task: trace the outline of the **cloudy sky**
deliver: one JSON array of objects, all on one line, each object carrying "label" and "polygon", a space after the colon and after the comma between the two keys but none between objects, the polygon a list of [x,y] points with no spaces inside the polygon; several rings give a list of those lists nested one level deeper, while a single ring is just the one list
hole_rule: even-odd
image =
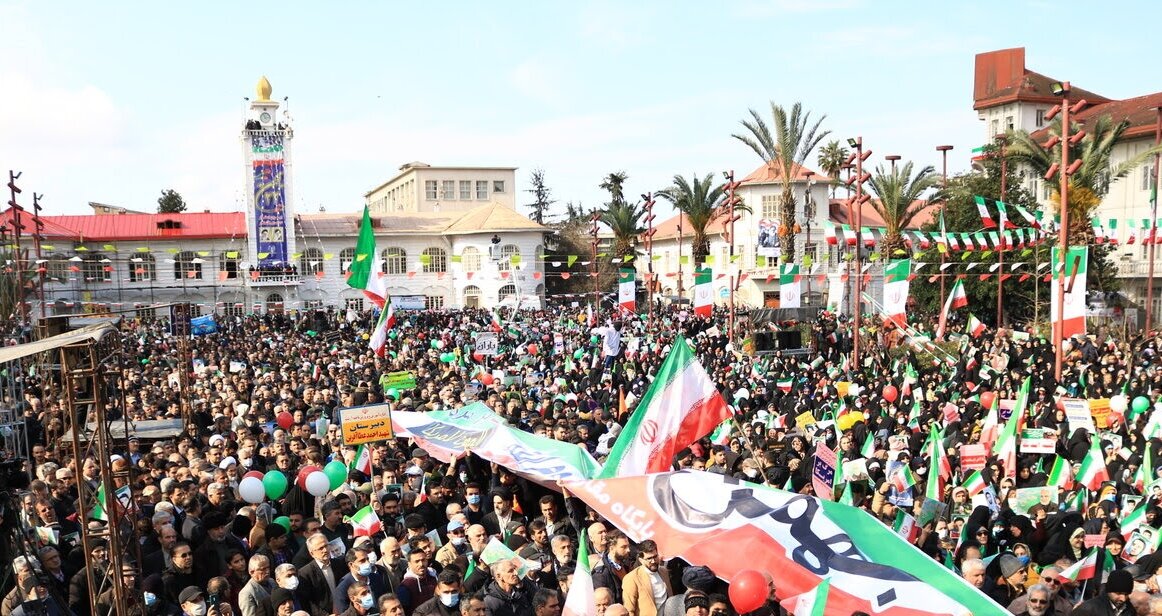
[{"label": "cloudy sky", "polygon": [[151,211],[162,188],[176,188],[197,211],[239,209],[244,181],[239,138],[244,102],[260,75],[269,77],[277,100],[287,96],[296,131],[294,199],[298,211],[356,211],[365,191],[391,177],[402,163],[418,160],[435,165],[518,166],[518,190],[526,190],[529,170],[542,167],[556,199],[596,206],[604,196],[597,186],[604,173],[625,170],[631,195],[667,186],[674,174],[751,172],[761,161],[731,135],[752,106],[769,117],[769,100],[788,105],[799,100],[839,139],[860,134],[879,162],[885,153],[939,166],[935,145],[954,144],[950,170],[962,170],[985,132],[972,109],[973,54],[1024,45],[1028,67],[1116,99],[1159,89],[1149,38],[1127,27],[1134,23],[1157,22],[1162,10],[1155,2],[1109,2],[1076,18],[1083,47],[1061,45],[1059,3],[1006,1],[934,3],[857,0],[807,0],[519,2],[372,2],[312,3],[0,2],[0,170],[22,170],[25,188],[46,194],[48,213],[84,213],[91,200]]}]

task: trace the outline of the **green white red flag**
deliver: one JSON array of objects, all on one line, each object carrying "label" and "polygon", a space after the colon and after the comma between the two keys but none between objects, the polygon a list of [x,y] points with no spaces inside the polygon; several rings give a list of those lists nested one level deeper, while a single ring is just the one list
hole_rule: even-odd
[{"label": "green white red flag", "polygon": [[712,272],[710,268],[702,267],[696,271],[693,307],[696,315],[707,317],[711,316],[713,307],[712,280]]},{"label": "green white red flag", "polygon": [[599,476],[603,478],[661,472],[671,470],[673,455],[700,438],[709,434],[720,424],[731,416],[730,408],[718,391],[714,381],[694,356],[685,338],[680,336],[673,341],[670,351],[649,388],[644,395],[615,443]]},{"label": "green white red flag", "polygon": [[963,482],[961,485],[967,489],[970,498],[983,491],[987,486],[987,482],[980,470],[974,470]]},{"label": "green white red flag", "polygon": [[372,466],[370,452],[366,444],[361,444],[358,448],[355,457],[350,466],[350,470],[359,471],[369,478],[372,474]]},{"label": "green white red flag", "polygon": [[1093,578],[1096,573],[1098,548],[1092,548],[1086,556],[1061,572],[1060,577],[1075,582]]},{"label": "green white red flag", "polygon": [[575,569],[571,584],[563,606],[563,616],[596,616],[595,591],[589,564],[590,560],[587,537],[587,533],[579,533],[579,545]]},{"label": "green white red flag", "polygon": [[906,306],[909,290],[909,278],[911,271],[911,261],[907,259],[898,259],[890,262],[884,270],[883,299],[883,318],[885,322],[893,322],[900,328],[906,328]]},{"label": "green white red flag", "polygon": [[1048,477],[1047,485],[1053,486],[1067,490],[1071,489],[1073,485],[1072,467],[1068,460],[1061,456],[1056,456],[1055,460]]},{"label": "green white red flag", "polygon": [[354,530],[353,534],[355,537],[364,536],[372,536],[382,530],[382,524],[380,519],[369,504],[358,511],[348,519]]},{"label": "green white red flag", "polygon": [[825,616],[827,612],[827,600],[830,588],[830,580],[824,579],[817,587],[806,593],[782,600],[781,605],[789,616]]},{"label": "green white red flag", "polygon": [[987,327],[978,319],[970,313],[968,317],[967,328],[968,333],[974,338],[978,337],[984,333]]},{"label": "green white red flag", "polygon": [[[1050,286],[1051,294],[1051,322],[1055,330],[1059,322],[1062,324],[1062,340],[1068,339],[1077,334],[1086,334],[1086,310],[1088,246],[1072,246],[1067,249],[1064,269],[1061,268],[1059,247],[1052,248],[1051,261],[1054,283]],[[1059,319],[1058,312],[1060,301],[1058,297],[1059,293],[1058,279],[1064,274],[1065,278],[1064,286],[1067,291],[1064,296],[1063,316]]]},{"label": "green white red flag", "polygon": [[385,299],[386,304],[381,310],[375,327],[369,339],[369,348],[379,357],[384,357],[386,354],[386,345],[390,330],[394,327],[395,322],[394,307],[389,299]]},{"label": "green white red flag", "polygon": [[1110,478],[1099,443],[1099,439],[1091,439],[1091,448],[1083,460],[1077,475],[1076,481],[1091,491],[1097,491],[1103,482],[1108,481]]},{"label": "green white red flag", "polygon": [[347,281],[348,286],[360,290],[376,305],[382,307],[387,299],[386,283],[382,277],[382,261],[376,254],[376,242],[372,225],[369,209],[365,206],[360,230],[353,260],[349,265]]}]

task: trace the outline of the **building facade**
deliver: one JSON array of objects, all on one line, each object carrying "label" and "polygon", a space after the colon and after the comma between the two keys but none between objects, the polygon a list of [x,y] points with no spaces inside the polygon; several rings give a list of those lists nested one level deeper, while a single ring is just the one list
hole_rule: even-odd
[{"label": "building facade", "polygon": [[400,212],[464,212],[488,203],[496,203],[515,210],[515,167],[434,167],[424,162],[412,162],[401,166],[397,175],[364,195],[366,203],[373,214],[382,215]]}]

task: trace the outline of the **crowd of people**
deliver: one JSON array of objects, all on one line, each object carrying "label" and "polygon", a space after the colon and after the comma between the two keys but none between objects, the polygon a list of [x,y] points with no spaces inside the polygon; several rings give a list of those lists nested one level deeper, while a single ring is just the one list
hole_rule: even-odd
[{"label": "crowd of people", "polygon": [[[678,307],[594,323],[580,306],[502,314],[500,354],[486,359],[473,354],[473,333],[493,328],[492,314],[476,310],[399,313],[382,358],[368,348],[372,316],[339,312],[221,317],[217,333],[191,339],[191,365],[183,366],[165,320],[123,320],[119,329],[126,358],[119,383],[111,383],[107,414],[135,421],[182,417],[183,394],[193,414],[179,434],[157,440],[118,442],[111,464],[129,473],[115,488],[130,488],[121,531],[131,538],[115,577],[104,540],[81,547],[81,526],[100,531],[107,524],[77,492],[78,478],[90,499],[101,487],[97,460],[76,460],[62,439],[67,409],[53,372],[13,369],[0,376],[24,398],[10,401],[27,420],[33,481],[19,501],[23,544],[0,614],[110,614],[118,577],[132,614],[209,616],[384,615],[554,616],[562,613],[582,542],[588,546],[597,616],[735,616],[727,584],[702,563],[685,563],[647,540],[637,544],[566,491],[527,480],[472,453],[445,463],[403,437],[371,445],[371,474],[352,469],[340,488],[316,499],[294,480],[303,466],[353,461],[357,448],[344,444],[335,418],[337,409],[384,402],[397,411],[451,410],[479,400],[516,428],[583,447],[602,462],[679,334],[687,339],[735,413],[728,437],[699,439],[674,457],[674,468],[703,470],[778,489],[813,494],[811,456],[823,445],[858,463],[833,494],[892,526],[902,509],[924,521],[912,542],[1015,615],[1162,614],[1157,528],[1162,525],[1162,482],[1162,437],[1153,406],[1162,396],[1162,338],[1115,338],[1103,332],[1072,340],[1062,382],[1054,381],[1052,346],[1041,337],[1002,330],[939,345],[870,345],[857,364],[848,359],[845,321],[821,312],[807,353],[750,353],[728,340],[725,314],[697,318]],[[961,465],[962,448],[989,436],[990,410],[981,399],[1013,400],[1027,381],[1030,394],[1024,426],[1052,442],[1046,451],[1015,455],[1015,465],[989,454],[979,475],[987,490],[965,484],[972,469]],[[1147,398],[1150,409],[1102,414],[1095,432],[1072,428],[1060,401],[1112,397]],[[260,504],[245,503],[237,488],[247,471],[283,472],[292,486],[280,498]],[[930,520],[922,517],[933,452],[924,446],[934,427],[953,470]],[[1049,476],[1060,460],[1076,479],[1096,438],[1110,478],[1094,491]],[[369,505],[384,523],[382,532],[357,536],[350,517]],[[504,560],[487,564],[482,554],[495,539],[539,569]],[[779,571],[770,571],[768,602],[754,614],[782,614]],[[1097,572],[1086,580],[1062,576],[1096,549]],[[385,388],[385,374],[402,371],[415,374],[415,389]],[[902,490],[889,469],[909,468],[917,483]],[[1023,502],[1029,488],[1043,488],[1045,503]],[[274,420],[285,412],[294,420],[285,428]],[[187,390],[174,375],[189,369]],[[509,378],[480,378],[498,368]]]}]

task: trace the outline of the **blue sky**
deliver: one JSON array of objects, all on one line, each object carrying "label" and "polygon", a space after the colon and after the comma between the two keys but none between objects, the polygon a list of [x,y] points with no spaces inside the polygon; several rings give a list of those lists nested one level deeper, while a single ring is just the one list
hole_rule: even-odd
[{"label": "blue sky", "polygon": [[244,182],[239,141],[243,103],[262,74],[273,83],[275,99],[287,96],[296,131],[293,199],[299,211],[356,211],[365,191],[392,176],[401,163],[518,166],[518,190],[525,190],[530,169],[543,168],[555,199],[601,205],[600,177],[611,171],[626,170],[630,195],[667,186],[674,175],[736,170],[742,177],[761,162],[731,135],[752,106],[769,118],[769,102],[803,102],[838,139],[861,134],[878,163],[888,153],[939,167],[936,144],[954,144],[949,172],[967,168],[970,149],[981,142],[984,130],[972,109],[973,54],[1007,47],[1026,46],[1028,67],[1116,99],[1158,90],[1148,59],[1156,50],[1128,25],[1158,21],[1162,8],[1154,2],[1109,2],[1075,17],[1084,49],[1062,47],[1051,27],[1062,22],[1057,2],[876,2],[860,0],[740,0],[732,2],[534,2],[150,3],[0,2],[0,170],[23,169],[26,190],[45,193],[48,213],[84,213],[90,200],[153,211],[160,189],[175,188],[197,210],[228,211],[240,207]]}]

